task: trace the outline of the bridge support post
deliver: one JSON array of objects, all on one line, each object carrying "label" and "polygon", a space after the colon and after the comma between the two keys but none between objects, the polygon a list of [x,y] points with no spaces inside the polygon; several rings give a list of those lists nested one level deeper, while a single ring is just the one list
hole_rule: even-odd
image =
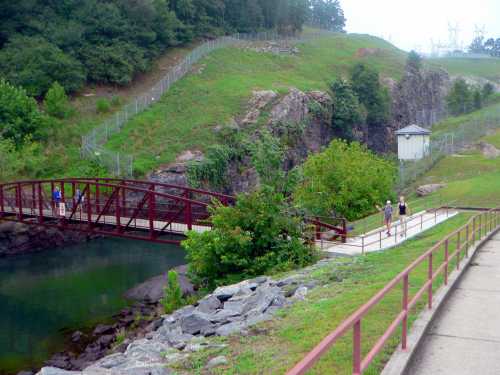
[{"label": "bridge support post", "polygon": [[19,182],[17,185],[16,183],[16,198],[17,206],[19,211],[17,217],[18,215],[18,220],[21,222],[23,222],[23,210],[22,197],[22,193],[21,188],[22,190],[22,186]]},{"label": "bridge support post", "polygon": [[43,204],[43,200],[42,183],[39,182],[37,185],[38,193],[38,220],[40,224],[43,224],[44,220]]},{"label": "bridge support post", "polygon": [[190,193],[187,189],[184,194],[186,199],[185,204],[185,222],[189,231],[192,230],[193,223],[191,202],[189,201],[190,197]]},{"label": "bridge support post", "polygon": [[90,193],[90,185],[88,182],[86,185],[86,191],[87,211],[87,215],[88,227],[89,231],[92,231],[93,229],[92,216],[92,205],[90,199],[91,198]]},{"label": "bridge support post", "polygon": [[120,190],[121,190],[120,187],[117,187],[116,200],[115,209],[116,227],[117,232],[119,233],[122,231],[120,219],[121,217]]},{"label": "bridge support post", "polygon": [[3,185],[0,185],[0,218],[4,216],[5,209],[4,204],[4,196]]},{"label": "bridge support post", "polygon": [[154,190],[154,185],[152,185],[150,189],[152,191],[149,194],[148,216],[149,217],[150,237],[152,241],[155,237],[155,230],[154,223],[156,208],[156,204]]}]

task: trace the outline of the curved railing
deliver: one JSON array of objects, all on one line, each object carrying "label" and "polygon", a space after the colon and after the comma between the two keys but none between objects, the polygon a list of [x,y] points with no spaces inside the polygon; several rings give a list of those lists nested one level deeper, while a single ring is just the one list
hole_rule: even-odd
[{"label": "curved railing", "polygon": [[[292,369],[286,375],[295,375],[304,374],[341,338],[352,330],[353,340],[353,346],[352,350],[353,360],[352,375],[359,375],[363,373],[382,349],[386,343],[394,334],[397,328],[401,325],[401,345],[403,349],[407,349],[408,318],[410,310],[415,306],[427,292],[427,306],[432,309],[433,295],[433,287],[437,277],[443,274],[444,278],[444,284],[448,285],[448,277],[451,267],[450,262],[454,261],[459,270],[461,257],[468,257],[470,248],[485,236],[500,227],[500,207],[475,215],[464,225],[441,240],[419,257],[367,302],[349,317],[332,332],[327,336]],[[392,291],[402,283],[402,308],[383,334],[369,350],[367,354],[362,353],[363,342],[361,324],[366,315],[375,307]],[[427,261],[427,279],[414,296],[410,296],[409,289],[409,279],[412,271]],[[444,253],[443,262],[437,266],[434,262],[435,256],[441,251]]]}]

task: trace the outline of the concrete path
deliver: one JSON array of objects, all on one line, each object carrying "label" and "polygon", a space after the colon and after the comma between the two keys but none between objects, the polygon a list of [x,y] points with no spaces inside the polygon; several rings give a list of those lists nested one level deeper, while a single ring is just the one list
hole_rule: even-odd
[{"label": "concrete path", "polygon": [[345,244],[325,241],[317,241],[318,247],[324,251],[334,254],[351,256],[369,252],[384,250],[396,246],[417,235],[443,222],[456,215],[457,211],[443,209],[436,212],[421,212],[411,216],[407,219],[406,228],[406,233],[404,233],[403,227],[399,221],[393,222],[392,235],[388,236],[384,227],[377,228],[377,229],[360,236],[349,238]]},{"label": "concrete path", "polygon": [[468,375],[500,375],[500,234],[497,234],[479,251],[468,269],[430,327],[418,349],[406,375],[435,375],[439,374]]}]

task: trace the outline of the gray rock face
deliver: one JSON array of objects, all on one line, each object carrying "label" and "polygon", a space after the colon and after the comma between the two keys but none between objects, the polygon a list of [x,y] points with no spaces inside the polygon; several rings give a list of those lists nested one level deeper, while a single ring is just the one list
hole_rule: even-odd
[{"label": "gray rock face", "polygon": [[417,195],[421,197],[429,195],[434,192],[443,188],[447,185],[445,184],[429,184],[427,185],[423,185],[418,187],[416,190]]},{"label": "gray rock face", "polygon": [[206,367],[210,369],[216,367],[228,364],[228,361],[226,357],[224,356],[220,356],[213,358],[207,363]]},{"label": "gray rock face", "polygon": [[212,313],[222,306],[221,301],[216,297],[212,295],[201,300],[198,305],[197,310],[203,313],[209,314]]},{"label": "gray rock face", "polygon": [[481,152],[486,158],[493,159],[500,157],[500,150],[495,147],[494,145],[482,141],[478,143],[478,147]]},{"label": "gray rock face", "polygon": [[189,334],[195,335],[196,334],[200,334],[201,330],[206,329],[212,326],[212,324],[205,314],[197,312],[193,312],[192,314],[185,316],[180,319],[180,325],[183,332]]}]

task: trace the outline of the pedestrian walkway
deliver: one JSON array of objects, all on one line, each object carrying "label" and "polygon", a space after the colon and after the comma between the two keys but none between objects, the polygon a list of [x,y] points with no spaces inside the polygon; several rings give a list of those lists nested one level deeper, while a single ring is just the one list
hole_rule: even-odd
[{"label": "pedestrian walkway", "polygon": [[391,236],[387,235],[385,227],[381,227],[362,235],[348,238],[346,243],[331,242],[322,240],[317,241],[317,245],[323,251],[334,254],[351,256],[388,249],[398,245],[443,222],[456,215],[458,212],[454,210],[442,209],[430,211],[423,211],[412,216],[407,219],[406,228],[406,234],[400,222],[396,221],[393,225]]},{"label": "pedestrian walkway", "polygon": [[443,306],[424,337],[405,375],[435,375],[439,374],[468,375],[500,375],[500,234],[497,234],[480,249],[470,266],[448,300]]}]

